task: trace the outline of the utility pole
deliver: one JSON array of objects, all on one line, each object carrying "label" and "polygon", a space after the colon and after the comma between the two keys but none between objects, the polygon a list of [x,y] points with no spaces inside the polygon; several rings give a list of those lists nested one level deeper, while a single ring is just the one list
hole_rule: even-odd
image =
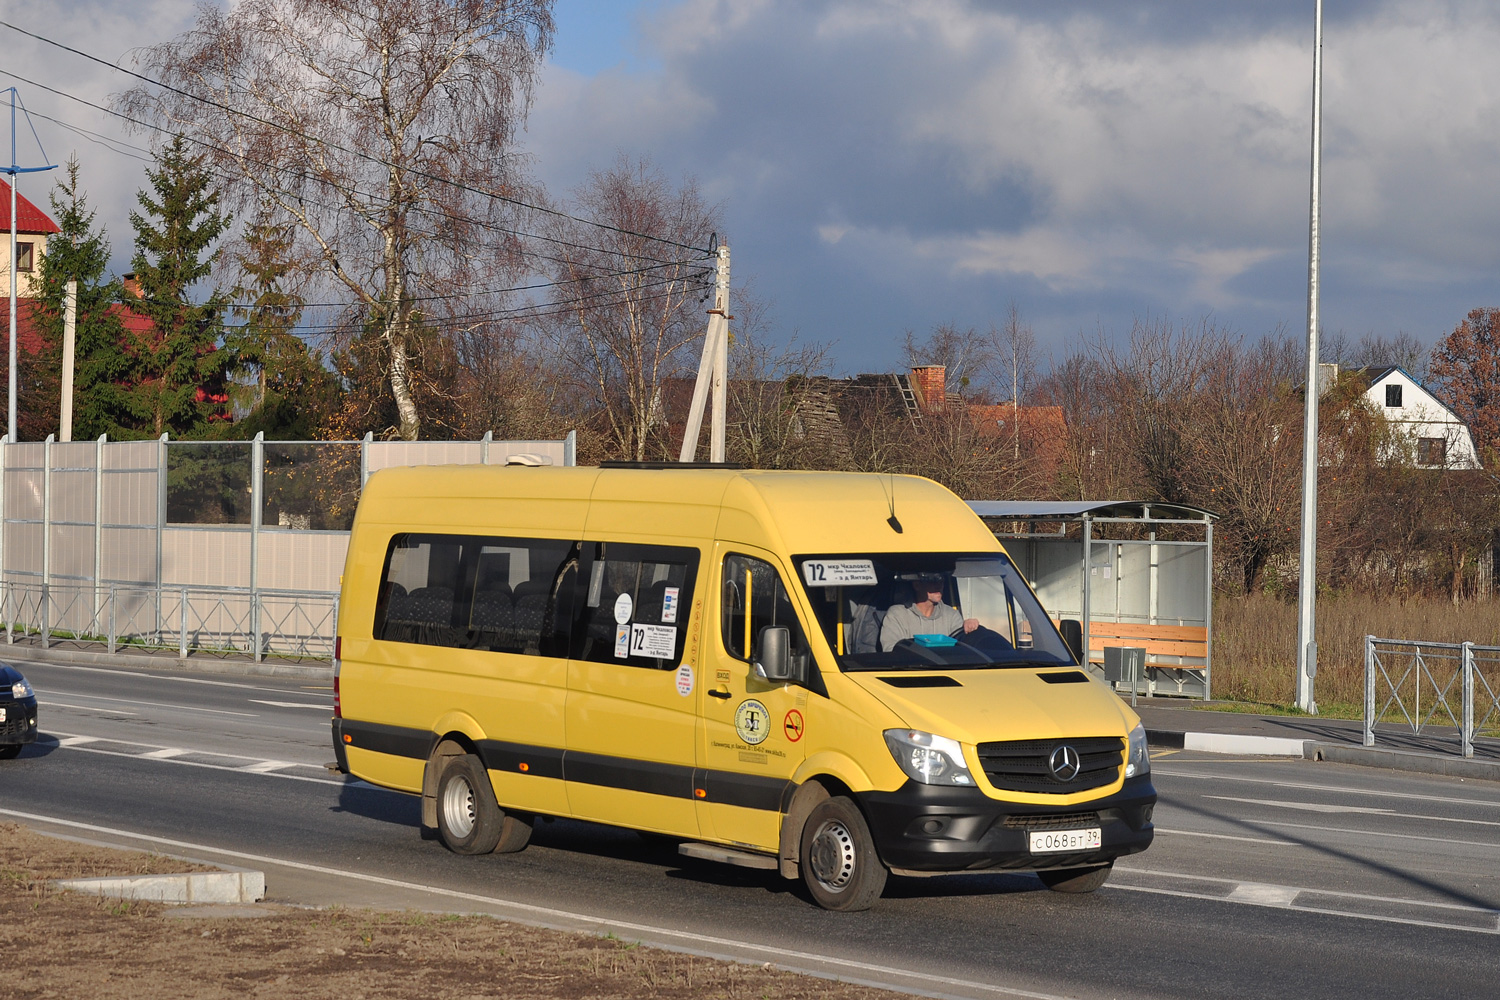
[{"label": "utility pole", "polygon": [[77,297],[77,279],[69,279],[66,286],[64,318],[64,334],[62,362],[61,404],[59,442],[71,442],[75,354]]},{"label": "utility pole", "polygon": [[1317,668],[1317,650],[1315,638],[1318,424],[1320,396],[1318,354],[1319,314],[1320,195],[1322,56],[1322,0],[1315,0],[1315,32],[1314,39],[1308,305],[1308,361],[1305,397],[1303,480],[1299,574],[1296,705],[1310,714],[1316,714],[1313,683]]},{"label": "utility pole", "polygon": [[[11,165],[0,170],[10,176],[9,285],[9,303],[8,442],[17,442],[17,315],[18,270],[17,249],[17,182],[19,174],[54,169],[56,165],[24,168],[17,165],[16,116],[17,88],[7,88],[10,96]],[[33,253],[33,269],[38,264]]]},{"label": "utility pole", "polygon": [[727,388],[727,349],[729,326],[730,247],[721,243],[717,249],[716,283],[714,308],[710,309],[701,361],[679,458],[682,463],[695,461],[704,408],[712,391],[712,410],[710,441],[710,462],[725,462]]}]

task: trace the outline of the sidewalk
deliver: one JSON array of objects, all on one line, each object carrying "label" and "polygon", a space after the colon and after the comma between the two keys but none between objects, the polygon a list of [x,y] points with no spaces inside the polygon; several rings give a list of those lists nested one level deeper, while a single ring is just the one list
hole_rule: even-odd
[{"label": "sidewalk", "polygon": [[[1459,734],[1453,727],[1428,726],[1416,735],[1407,726],[1377,725],[1376,747],[1362,746],[1362,722],[1309,716],[1274,716],[1215,711],[1187,699],[1141,698],[1135,709],[1146,726],[1151,747],[1244,755],[1287,756],[1389,769],[1500,782],[1500,740],[1476,740],[1474,758],[1459,757]],[[278,677],[332,682],[330,661],[266,658],[258,664],[247,656],[195,654],[184,660],[171,650],[123,650],[113,655],[64,643],[45,649],[29,641],[0,646],[0,660],[52,662],[183,673]]]},{"label": "sidewalk", "polygon": [[1384,724],[1376,726],[1376,747],[1363,747],[1363,723],[1357,720],[1329,719],[1313,716],[1275,716],[1216,711],[1183,699],[1140,699],[1136,709],[1146,727],[1151,747],[1224,753],[1305,757],[1309,759],[1500,782],[1500,741],[1490,739],[1476,740],[1473,759],[1459,756],[1460,738],[1456,728],[1432,725],[1425,726],[1419,735],[1408,726]]}]

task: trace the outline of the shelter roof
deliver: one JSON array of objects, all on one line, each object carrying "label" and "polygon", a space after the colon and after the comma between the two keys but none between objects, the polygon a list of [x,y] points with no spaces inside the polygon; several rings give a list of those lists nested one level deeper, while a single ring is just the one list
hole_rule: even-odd
[{"label": "shelter roof", "polygon": [[1202,508],[1189,505],[1147,501],[982,501],[968,500],[967,504],[981,518],[1016,520],[1041,520],[1060,521],[1081,520],[1085,517],[1145,520],[1212,521],[1217,515]]}]

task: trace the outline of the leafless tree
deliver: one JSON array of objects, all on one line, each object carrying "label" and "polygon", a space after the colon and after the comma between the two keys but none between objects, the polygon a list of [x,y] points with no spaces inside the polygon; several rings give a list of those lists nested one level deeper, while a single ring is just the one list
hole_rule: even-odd
[{"label": "leafless tree", "polygon": [[1036,375],[1036,342],[1034,333],[1029,325],[1023,324],[1017,304],[1010,302],[1005,323],[998,329],[991,327],[992,355],[999,369],[997,381],[1009,388],[1009,399],[1012,411],[1012,436],[1013,460],[1018,462],[1021,457],[1021,423],[1019,413],[1023,398],[1030,390]]},{"label": "leafless tree", "polygon": [[512,236],[516,197],[524,193],[513,141],[553,34],[550,0],[245,0],[224,10],[204,3],[190,32],[139,53],[139,63],[163,85],[136,87],[116,99],[119,109],[200,143],[246,205],[264,200],[297,229],[296,256],[304,271],[350,299],[357,326],[378,337],[401,438],[416,439],[422,427],[412,369],[417,326],[465,314],[465,293],[517,270],[519,248]]},{"label": "leafless tree", "polygon": [[613,455],[638,460],[667,453],[665,386],[693,370],[706,325],[712,274],[706,249],[719,225],[718,210],[705,204],[691,179],[675,186],[650,163],[620,158],[609,169],[593,172],[574,193],[570,208],[612,228],[600,231],[558,214],[549,225],[553,297],[537,309],[538,328],[563,376],[581,397],[588,400]]},{"label": "leafless tree", "polygon": [[918,339],[915,333],[909,330],[905,333],[904,352],[906,363],[911,367],[937,365],[945,367],[946,385],[964,395],[985,398],[988,394],[997,359],[993,339],[973,328],[961,328],[951,323],[945,323],[935,327],[925,340]]}]

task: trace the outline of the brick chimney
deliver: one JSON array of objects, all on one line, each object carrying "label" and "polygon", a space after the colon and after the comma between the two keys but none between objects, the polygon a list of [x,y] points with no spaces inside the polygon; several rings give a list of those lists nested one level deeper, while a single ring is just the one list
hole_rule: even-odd
[{"label": "brick chimney", "polygon": [[138,277],[134,272],[124,274],[121,279],[123,287],[126,293],[138,297],[143,297],[141,286]]},{"label": "brick chimney", "polygon": [[944,408],[946,400],[946,371],[943,365],[914,366],[911,370],[911,381],[918,397],[919,405],[926,411],[938,411]]}]

